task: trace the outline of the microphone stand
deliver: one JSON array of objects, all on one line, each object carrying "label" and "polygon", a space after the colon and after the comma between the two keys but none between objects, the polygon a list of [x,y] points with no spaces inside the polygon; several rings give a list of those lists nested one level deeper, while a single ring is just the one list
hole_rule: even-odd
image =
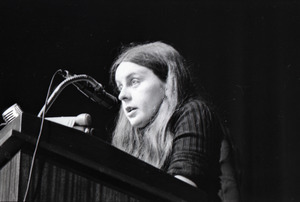
[{"label": "microphone stand", "polygon": [[42,108],[38,114],[38,117],[41,117],[44,111],[45,115],[56,99],[63,90],[67,86],[76,82],[82,81],[86,81],[96,88],[100,88],[103,86],[99,86],[98,82],[94,79],[91,77],[87,75],[75,75],[67,78],[59,84],[51,94],[45,104]]}]

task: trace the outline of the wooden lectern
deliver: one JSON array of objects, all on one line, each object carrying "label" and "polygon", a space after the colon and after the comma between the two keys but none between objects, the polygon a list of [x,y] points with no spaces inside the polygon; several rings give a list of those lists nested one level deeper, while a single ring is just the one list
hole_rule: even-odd
[{"label": "wooden lectern", "polygon": [[[37,153],[37,158],[34,165],[33,173],[29,191],[27,197],[27,201],[81,202],[88,202],[105,201],[109,202],[118,201],[124,202],[147,201],[206,201],[206,194],[199,189],[193,187],[153,167],[112,146],[99,138],[84,133],[78,130],[45,120],[43,131]],[[5,126],[0,132],[0,201],[22,201],[25,192],[32,155],[41,124],[41,119],[31,115],[23,113],[12,122]]]}]

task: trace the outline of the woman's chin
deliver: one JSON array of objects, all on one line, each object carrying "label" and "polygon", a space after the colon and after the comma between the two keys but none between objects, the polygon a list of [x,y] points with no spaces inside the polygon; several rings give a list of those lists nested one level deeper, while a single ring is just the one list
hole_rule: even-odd
[{"label": "woman's chin", "polygon": [[140,129],[145,127],[149,121],[145,122],[147,121],[133,120],[129,120],[129,121],[132,126],[132,127]]}]

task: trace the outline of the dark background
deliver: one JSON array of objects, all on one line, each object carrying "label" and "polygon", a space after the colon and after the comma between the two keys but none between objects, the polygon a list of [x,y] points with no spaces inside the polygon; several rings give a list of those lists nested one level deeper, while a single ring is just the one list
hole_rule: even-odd
[{"label": "dark background", "polygon": [[[0,4],[0,88],[1,92],[0,112],[17,102],[26,113],[38,114],[44,102],[51,77],[56,70],[62,68],[77,74],[88,74],[104,85],[107,91],[112,93],[108,81],[109,69],[121,46],[133,42],[140,42],[160,40],[172,44],[180,51],[190,64],[193,77],[199,90],[207,92],[224,119],[238,148],[241,168],[241,188],[243,201],[300,201],[299,151],[299,115],[300,47],[300,5],[295,1],[250,2],[230,1],[195,1],[187,0],[163,1],[71,0],[9,0],[2,0]],[[48,116],[57,116],[76,115],[83,112],[91,113],[93,119],[93,127],[101,129],[109,129],[115,114],[90,101],[72,87],[67,87],[59,97],[49,111]],[[55,84],[62,81],[61,77],[56,77]]]}]

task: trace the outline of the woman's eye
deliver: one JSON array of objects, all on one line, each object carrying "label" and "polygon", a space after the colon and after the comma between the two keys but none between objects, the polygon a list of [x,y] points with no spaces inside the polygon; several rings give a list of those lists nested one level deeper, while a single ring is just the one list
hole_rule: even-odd
[{"label": "woman's eye", "polygon": [[131,85],[135,86],[135,85],[139,84],[139,80],[137,79],[132,79],[131,81]]}]

